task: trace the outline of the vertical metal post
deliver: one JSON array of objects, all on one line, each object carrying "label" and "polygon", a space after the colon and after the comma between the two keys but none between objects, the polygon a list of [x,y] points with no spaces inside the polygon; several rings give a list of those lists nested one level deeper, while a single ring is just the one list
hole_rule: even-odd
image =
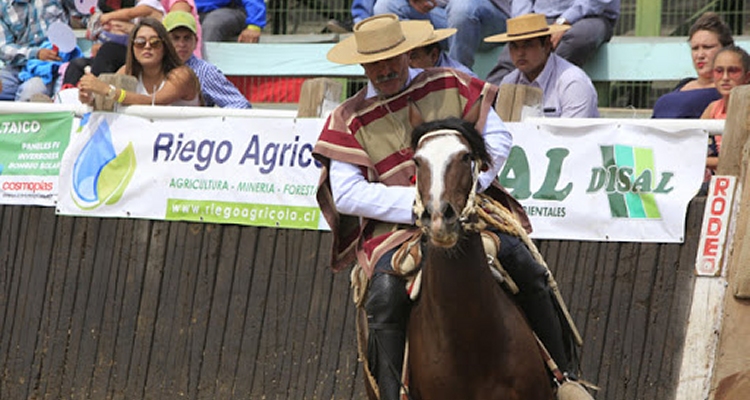
[{"label": "vertical metal post", "polygon": [[636,10],[635,33],[636,36],[660,36],[661,26],[662,0],[636,0]]}]

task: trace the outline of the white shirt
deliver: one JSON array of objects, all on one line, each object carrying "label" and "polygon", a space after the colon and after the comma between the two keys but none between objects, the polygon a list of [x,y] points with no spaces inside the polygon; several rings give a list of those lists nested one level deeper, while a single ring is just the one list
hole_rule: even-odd
[{"label": "white shirt", "polygon": [[[416,194],[415,186],[387,186],[379,182],[370,182],[366,180],[359,167],[353,164],[335,160],[331,160],[329,175],[332,193],[338,211],[343,214],[354,215],[381,221],[406,224],[412,224],[412,207]],[[489,155],[493,162],[492,168],[481,173],[478,179],[479,192],[484,191],[497,176],[509,154],[512,143],[512,136],[494,109],[490,109],[483,134]],[[423,69],[410,69],[406,87]],[[366,98],[370,98],[377,95],[372,83],[368,82]]]}]

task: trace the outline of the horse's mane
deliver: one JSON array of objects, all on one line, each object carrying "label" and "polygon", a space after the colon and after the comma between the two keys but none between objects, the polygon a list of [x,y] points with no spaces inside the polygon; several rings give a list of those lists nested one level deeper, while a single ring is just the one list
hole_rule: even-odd
[{"label": "horse's mane", "polygon": [[442,129],[448,129],[460,132],[468,143],[472,153],[472,158],[481,160],[486,165],[492,165],[492,161],[487,150],[483,136],[475,129],[474,124],[459,118],[452,117],[445,119],[437,120],[424,123],[418,126],[412,131],[411,146],[415,152],[421,137],[430,132]]}]

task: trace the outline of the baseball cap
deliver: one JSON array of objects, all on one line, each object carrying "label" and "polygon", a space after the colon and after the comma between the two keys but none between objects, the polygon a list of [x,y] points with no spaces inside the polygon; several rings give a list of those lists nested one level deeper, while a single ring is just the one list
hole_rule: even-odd
[{"label": "baseball cap", "polygon": [[171,31],[175,29],[180,27],[184,27],[197,34],[197,24],[195,19],[192,14],[184,11],[170,11],[164,18],[162,22],[165,27],[167,31]]}]

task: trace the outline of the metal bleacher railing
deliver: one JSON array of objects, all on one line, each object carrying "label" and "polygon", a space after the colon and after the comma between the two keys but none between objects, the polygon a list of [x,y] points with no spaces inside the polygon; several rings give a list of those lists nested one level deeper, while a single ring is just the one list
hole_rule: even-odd
[{"label": "metal bleacher railing", "polygon": [[[679,37],[685,37],[690,26],[704,11],[717,11],[732,28],[735,35],[750,35],[750,6],[743,0],[621,0],[621,17],[616,26],[614,42],[627,41],[629,37],[649,37],[646,42],[659,42],[655,37],[664,37],[666,41],[679,42]],[[331,19],[346,20],[349,16],[351,0],[267,0],[268,25],[264,30],[264,35],[305,35],[326,33],[326,22]],[[623,80],[609,80],[597,83],[600,107],[650,109],[658,97],[672,89],[678,80],[651,80],[647,75],[641,79]],[[295,97],[287,95],[301,85],[303,78],[287,79],[275,77],[246,76],[232,79],[250,98],[260,102],[281,103],[295,101]],[[347,91],[351,93],[363,85],[364,78],[347,78]],[[684,45],[685,54],[689,55],[688,44]]]}]

